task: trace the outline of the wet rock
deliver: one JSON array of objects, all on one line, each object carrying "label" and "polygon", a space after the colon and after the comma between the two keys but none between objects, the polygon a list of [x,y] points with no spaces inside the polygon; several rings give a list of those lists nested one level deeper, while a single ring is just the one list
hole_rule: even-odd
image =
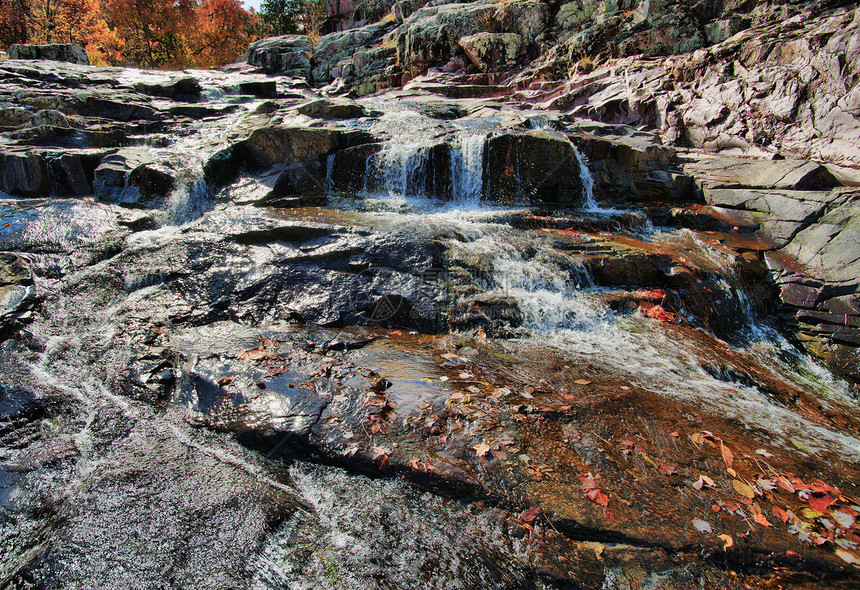
[{"label": "wet rock", "polygon": [[490,136],[486,141],[484,175],[485,181],[484,194],[486,199],[497,202],[525,202],[577,206],[584,202],[578,164],[573,146],[567,141],[537,132],[527,132],[519,134],[503,134]]},{"label": "wet rock", "polygon": [[146,95],[182,101],[194,101],[199,99],[201,90],[200,84],[196,78],[187,76],[160,82],[139,82],[134,85],[134,89]]},{"label": "wet rock", "polygon": [[30,268],[25,259],[14,254],[8,253],[0,253],[0,338],[5,338],[18,329],[25,323],[31,319],[31,313],[38,300],[36,290]]},{"label": "wet rock", "polygon": [[17,151],[10,151],[0,155],[0,163],[2,163],[2,173],[0,173],[0,188],[10,194],[24,196],[40,196],[50,193],[51,187],[47,164],[43,158],[33,152]]},{"label": "wet rock", "polygon": [[311,43],[307,36],[301,35],[285,35],[285,36],[266,38],[252,43],[245,54],[245,58],[248,64],[261,67],[268,74],[279,74],[302,78],[309,78],[311,69],[311,62],[308,55],[311,51]]},{"label": "wet rock", "polygon": [[314,100],[297,106],[298,112],[304,115],[315,117],[337,119],[350,119],[362,117],[366,115],[365,109],[360,105],[354,102],[342,100],[338,101],[328,100]]},{"label": "wet rock", "polygon": [[56,44],[36,45],[26,45],[14,44],[9,47],[7,51],[10,59],[33,60],[47,60],[67,62],[77,64],[89,65],[89,60],[86,53],[79,45],[72,43],[54,43]]},{"label": "wet rock", "polygon": [[105,158],[95,170],[93,188],[96,196],[104,201],[134,205],[142,205],[165,198],[176,185],[176,181],[172,171],[157,162],[145,148],[127,148]]}]

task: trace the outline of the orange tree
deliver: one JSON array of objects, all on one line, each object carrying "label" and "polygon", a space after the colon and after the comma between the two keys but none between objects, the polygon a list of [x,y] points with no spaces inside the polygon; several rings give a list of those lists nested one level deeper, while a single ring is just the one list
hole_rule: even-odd
[{"label": "orange tree", "polygon": [[256,38],[256,32],[259,26],[259,18],[254,14],[248,13],[242,6],[239,0],[202,0],[196,9],[196,26],[186,31],[184,37],[186,52],[186,64],[192,67],[205,68],[226,64],[233,61],[245,51],[250,42]]}]

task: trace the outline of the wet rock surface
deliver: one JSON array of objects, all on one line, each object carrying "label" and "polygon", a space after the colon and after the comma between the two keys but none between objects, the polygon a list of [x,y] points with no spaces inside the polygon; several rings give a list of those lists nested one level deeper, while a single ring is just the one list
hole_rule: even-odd
[{"label": "wet rock surface", "polygon": [[[312,68],[359,68],[364,57],[342,55],[366,29],[318,45],[325,56],[306,58],[302,37],[257,45],[258,66],[296,58],[300,79],[267,76],[244,64],[212,72],[156,73],[47,62],[0,64],[0,96],[16,108],[3,113],[0,219],[0,580],[18,587],[342,588],[852,587],[858,582],[858,339],[856,186],[851,170],[805,159],[763,159],[703,153],[607,115],[604,122],[576,119],[576,105],[565,113],[468,97],[494,82],[493,71],[468,80],[458,98],[432,92],[431,78],[377,97],[335,98],[306,88]],[[392,24],[369,25],[376,44],[404,23],[429,58],[449,60],[465,31],[438,28],[440,17],[459,23],[462,5],[403,7]],[[516,34],[530,47],[553,25],[542,2],[511,2],[498,34]],[[609,2],[562,9],[565,23],[616,19]],[[726,36],[738,24],[728,18],[705,36]],[[499,5],[474,3],[467,10],[496,15]],[[682,37],[650,38],[657,53]],[[640,6],[630,19],[662,21]]]}]

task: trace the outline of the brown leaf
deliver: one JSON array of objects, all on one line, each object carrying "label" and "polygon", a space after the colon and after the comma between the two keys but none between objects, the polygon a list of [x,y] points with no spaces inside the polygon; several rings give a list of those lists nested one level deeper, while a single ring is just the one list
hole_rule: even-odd
[{"label": "brown leaf", "polygon": [[736,492],[749,499],[753,499],[755,496],[755,492],[750,486],[745,483],[735,479],[731,482]]},{"label": "brown leaf", "polygon": [[573,382],[579,385],[588,385],[592,383],[592,381],[591,380],[583,379],[578,379]]},{"label": "brown leaf", "polygon": [[691,435],[690,436],[691,440],[696,444],[702,444],[705,440],[704,436],[700,433],[695,433]]},{"label": "brown leaf", "polygon": [[447,353],[439,355],[443,358],[447,360],[452,360],[460,358],[457,354],[453,353]]},{"label": "brown leaf", "polygon": [[541,511],[541,507],[534,507],[521,513],[520,518],[525,522],[529,523],[533,522]]},{"label": "brown leaf", "polygon": [[733,462],[734,457],[732,451],[728,447],[724,445],[721,440],[720,447],[722,456],[726,464],[727,468],[732,468]]},{"label": "brown leaf", "polygon": [[219,379],[216,383],[219,387],[223,387],[231,383],[235,380],[236,376],[229,376],[231,377],[226,377]]}]

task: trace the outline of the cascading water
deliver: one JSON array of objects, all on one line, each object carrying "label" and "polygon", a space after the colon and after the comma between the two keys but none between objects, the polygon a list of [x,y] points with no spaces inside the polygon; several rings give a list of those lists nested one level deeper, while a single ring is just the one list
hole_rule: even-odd
[{"label": "cascading water", "polygon": [[459,204],[475,206],[480,204],[483,187],[483,166],[486,138],[486,133],[460,132],[452,144],[450,156],[451,165],[452,201]]}]

